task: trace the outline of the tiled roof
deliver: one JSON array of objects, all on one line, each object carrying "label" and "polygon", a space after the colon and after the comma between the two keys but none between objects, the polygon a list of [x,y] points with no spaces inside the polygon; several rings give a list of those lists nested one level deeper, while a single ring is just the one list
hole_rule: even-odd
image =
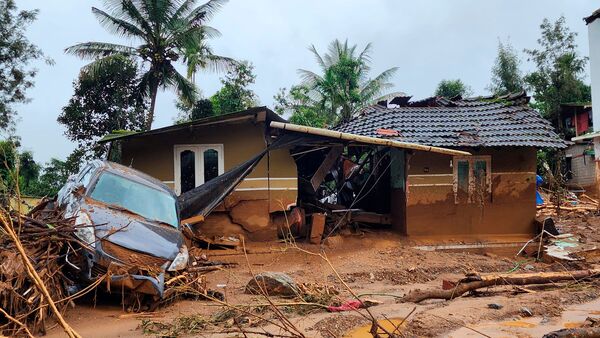
[{"label": "tiled roof", "polygon": [[458,98],[448,99],[435,97],[413,102],[408,101],[405,105],[387,107],[380,105],[374,105],[366,108],[350,121],[333,128],[338,131],[373,137],[390,138],[399,141],[442,147],[465,147],[522,146],[560,148],[566,147],[565,143],[553,130],[551,124],[536,111],[528,106],[529,98],[523,93],[499,97]]}]

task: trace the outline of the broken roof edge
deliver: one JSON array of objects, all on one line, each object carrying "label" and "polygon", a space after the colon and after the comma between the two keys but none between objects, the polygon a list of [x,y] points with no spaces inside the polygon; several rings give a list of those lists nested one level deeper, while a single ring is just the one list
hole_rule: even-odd
[{"label": "broken roof edge", "polygon": [[365,136],[319,128],[305,126],[274,121],[269,124],[273,128],[308,134],[316,135],[326,137],[348,141],[352,141],[360,143],[408,149],[444,154],[448,155],[467,156],[472,155],[469,152],[445,148],[437,147],[386,139],[382,139],[373,137]]},{"label": "broken roof edge", "polygon": [[590,24],[600,17],[600,9],[595,10],[590,16],[583,18],[583,19],[586,23],[586,25],[588,25]]},{"label": "broken roof edge", "polygon": [[180,130],[186,128],[218,123],[224,123],[236,119],[250,117],[254,114],[257,114],[264,111],[267,115],[267,120],[275,120],[281,122],[286,122],[288,121],[265,106],[259,106],[240,111],[204,118],[187,122],[141,132],[136,132],[132,131],[118,135],[111,133],[106,135],[96,143],[103,143],[135,137],[146,136]]}]

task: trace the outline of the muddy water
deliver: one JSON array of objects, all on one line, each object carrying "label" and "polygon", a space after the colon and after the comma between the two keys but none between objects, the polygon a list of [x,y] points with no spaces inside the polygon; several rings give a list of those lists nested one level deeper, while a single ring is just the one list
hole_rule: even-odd
[{"label": "muddy water", "polygon": [[[404,327],[406,324],[402,318],[392,318],[388,320],[382,320],[377,323],[384,329],[383,331],[380,327],[377,332],[382,335],[386,332],[384,330],[390,332],[394,332],[398,326]],[[344,334],[344,338],[371,338],[374,336],[370,332],[371,328],[371,324],[359,327],[352,330],[345,335]]]},{"label": "muddy water", "polygon": [[[492,337],[540,337],[549,332],[565,328],[573,328],[580,327],[587,317],[600,317],[600,298],[591,302],[570,306],[562,314],[560,318],[546,318],[542,317],[520,318],[513,320],[498,322],[491,322],[468,325],[472,328]],[[481,335],[473,331],[466,328],[461,328],[447,335],[447,337],[481,337]]]}]

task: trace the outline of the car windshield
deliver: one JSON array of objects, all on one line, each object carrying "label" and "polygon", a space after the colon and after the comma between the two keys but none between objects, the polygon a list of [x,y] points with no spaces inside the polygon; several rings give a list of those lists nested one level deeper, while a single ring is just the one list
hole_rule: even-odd
[{"label": "car windshield", "polygon": [[91,192],[90,197],[98,201],[124,208],[130,211],[149,219],[166,223],[178,228],[178,221],[176,207],[176,200],[169,194],[128,179],[124,177],[107,172],[103,172]]}]

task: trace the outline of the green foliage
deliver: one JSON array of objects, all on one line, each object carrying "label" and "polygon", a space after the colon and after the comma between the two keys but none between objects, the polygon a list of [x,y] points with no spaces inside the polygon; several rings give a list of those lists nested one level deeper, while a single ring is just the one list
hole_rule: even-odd
[{"label": "green foliage", "polygon": [[14,141],[9,140],[0,141],[0,205],[5,205],[8,200],[7,197],[14,194],[16,173],[15,169],[18,158],[17,147]]},{"label": "green foliage", "polygon": [[66,181],[69,175],[78,172],[78,167],[73,157],[65,161],[54,159],[42,166],[34,161],[32,153],[28,151],[19,152],[18,143],[12,140],[0,141],[0,202],[5,205],[10,196],[15,196],[17,192],[17,181],[20,194],[24,196],[32,196],[36,197],[51,196],[55,196],[58,191]]},{"label": "green foliage", "polygon": [[[150,107],[145,121],[145,129],[150,129],[154,120],[154,112],[157,93],[159,88],[173,88],[188,102],[196,102],[197,88],[191,80],[199,69],[219,70],[229,68],[235,63],[232,59],[215,55],[207,43],[208,39],[219,36],[219,32],[205,23],[225,4],[227,0],[210,0],[199,7],[194,0],[183,1],[177,0],[107,0],[108,13],[92,6],[92,11],[102,25],[114,34],[133,40],[142,42],[138,47],[111,43],[97,42],[82,43],[67,48],[65,52],[94,61],[86,67],[91,74],[95,74],[110,63],[110,56],[121,55],[136,58],[144,64],[145,71],[139,82],[141,92],[150,98]],[[186,76],[179,73],[174,66],[177,61],[181,61],[188,67]]]},{"label": "green foliage", "polygon": [[78,165],[68,160],[64,161],[53,158],[43,166],[42,172],[38,180],[31,183],[24,192],[28,195],[41,197],[42,196],[55,196],[67,180],[69,176],[76,173],[78,169]]},{"label": "green foliage", "polygon": [[[13,106],[15,104],[27,102],[26,90],[33,86],[33,79],[37,73],[36,69],[28,67],[31,62],[37,59],[43,58],[43,53],[37,46],[29,42],[25,34],[26,28],[37,18],[38,10],[18,10],[14,0],[1,0],[0,5],[0,129],[8,129],[13,127],[14,119],[16,113]],[[51,64],[50,58],[46,60]]]},{"label": "green foliage", "polygon": [[116,130],[124,130],[139,131],[144,129],[146,115],[148,110],[146,101],[139,94],[137,86],[139,77],[137,66],[132,60],[121,55],[115,55],[105,58],[106,64],[93,75],[86,68],[81,72],[78,79],[74,83],[74,93],[68,104],[63,109],[57,120],[66,127],[66,135],[70,140],[78,143],[79,148],[85,151],[87,157],[102,157],[106,152],[106,147],[98,146],[96,142],[104,136]]},{"label": "green foliage", "polygon": [[232,69],[228,71],[225,77],[221,79],[222,88],[210,98],[214,115],[219,115],[247,109],[257,104],[257,98],[254,92],[247,87],[255,82],[256,76],[253,72],[254,68],[251,63],[245,61],[239,63]]},{"label": "green foliage", "polygon": [[369,78],[371,58],[371,43],[358,53],[356,45],[349,46],[347,40],[343,43],[336,39],[330,43],[327,53],[322,56],[317,52],[315,46],[311,46],[310,50],[313,54],[320,68],[321,75],[305,69],[299,70],[302,80],[302,86],[310,90],[306,95],[314,102],[314,106],[320,110],[328,124],[336,123],[349,120],[355,113],[366,106],[374,103],[393,86],[389,81],[398,68],[391,68],[381,73],[374,78]]},{"label": "green foliage", "polygon": [[458,96],[467,97],[473,94],[472,89],[461,81],[460,79],[450,80],[445,80],[440,81],[437,87],[434,94],[436,96],[447,98],[449,99]]},{"label": "green foliage", "polygon": [[546,18],[540,26],[541,36],[538,40],[538,49],[526,49],[525,51],[536,66],[536,70],[526,75],[524,80],[528,88],[533,91],[534,102],[533,106],[537,109],[558,128],[559,132],[563,132],[564,127],[559,117],[561,103],[578,102],[587,102],[591,100],[589,86],[583,82],[583,78],[587,59],[578,54],[575,40],[577,33],[570,31],[566,24],[565,18],[561,16],[556,22],[552,23]]},{"label": "green foliage", "polygon": [[279,92],[274,96],[275,104],[274,110],[281,115],[290,115],[289,120],[291,123],[313,127],[326,128],[328,123],[327,116],[321,113],[318,103],[314,102],[309,96],[310,89],[303,86],[292,86],[286,94],[286,88],[281,88]]},{"label": "green foliage", "polygon": [[495,95],[503,95],[520,92],[524,89],[524,84],[522,76],[519,69],[520,61],[516,52],[510,44],[499,41],[498,44],[498,54],[495,60],[494,66],[492,68],[492,74],[491,83],[488,89]]},{"label": "green foliage", "polygon": [[175,123],[179,124],[199,119],[210,117],[215,115],[212,103],[209,99],[200,99],[192,105],[187,104],[180,100],[176,104],[177,109],[180,111],[178,115],[175,120]]}]

